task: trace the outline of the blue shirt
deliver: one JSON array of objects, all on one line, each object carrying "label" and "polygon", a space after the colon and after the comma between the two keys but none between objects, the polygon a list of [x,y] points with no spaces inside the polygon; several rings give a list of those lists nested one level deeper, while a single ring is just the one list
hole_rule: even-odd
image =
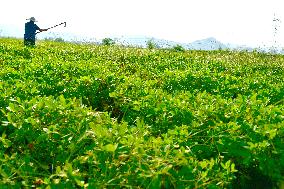
[{"label": "blue shirt", "polygon": [[24,39],[27,40],[35,40],[36,30],[39,30],[40,29],[34,22],[30,21],[26,23],[25,24],[25,30]]}]

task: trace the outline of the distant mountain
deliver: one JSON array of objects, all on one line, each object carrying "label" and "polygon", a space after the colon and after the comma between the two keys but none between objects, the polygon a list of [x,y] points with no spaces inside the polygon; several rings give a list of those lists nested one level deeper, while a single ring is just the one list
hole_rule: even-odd
[{"label": "distant mountain", "polygon": [[187,45],[187,49],[198,50],[210,50],[227,49],[228,47],[228,46],[224,44],[212,37],[209,38],[200,40],[198,40],[193,42]]},{"label": "distant mountain", "polygon": [[171,48],[177,45],[181,45],[182,46],[186,49],[195,50],[212,50],[225,49],[229,48],[229,46],[224,44],[212,37],[205,39],[195,41],[191,43],[180,43],[172,41],[161,39],[154,38],[150,37],[145,37],[141,36],[143,37],[125,37],[117,38],[115,39],[118,44],[135,46],[146,47],[147,47],[147,42],[150,41],[157,45],[158,47],[163,48]]},{"label": "distant mountain", "polygon": [[183,47],[188,50],[218,50],[220,49],[225,50],[230,49],[228,50],[244,51],[248,51],[250,52],[256,50],[259,52],[269,53],[284,54],[284,49],[276,49],[272,47],[266,47],[254,48],[244,45],[238,45],[227,43],[226,44],[219,41],[215,38],[214,37],[210,37],[205,39],[197,40],[190,43],[181,43],[173,41],[163,39],[159,39],[151,37],[139,36],[134,36],[130,37],[126,36],[127,37],[118,37],[114,38],[117,44],[119,44],[131,46],[136,46],[145,48],[147,45],[148,41],[150,41],[157,45],[158,48],[171,48],[175,46],[179,45]]}]

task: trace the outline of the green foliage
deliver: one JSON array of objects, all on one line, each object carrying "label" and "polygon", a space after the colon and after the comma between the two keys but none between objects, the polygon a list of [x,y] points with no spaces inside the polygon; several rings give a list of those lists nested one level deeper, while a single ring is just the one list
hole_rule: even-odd
[{"label": "green foliage", "polygon": [[284,97],[284,57],[280,55],[273,55],[257,53],[222,51],[185,51],[178,53],[172,50],[154,50],[113,46],[82,45],[67,43],[57,43],[50,41],[39,41],[36,48],[25,48],[20,39],[0,39],[0,188],[142,188],[251,188],[255,187],[272,188],[283,184],[284,160]]},{"label": "green foliage", "polygon": [[102,44],[108,46],[116,44],[115,43],[115,41],[113,39],[109,38],[105,38],[103,39],[102,40]]},{"label": "green foliage", "polygon": [[64,39],[62,38],[58,37],[54,39],[54,41],[59,42],[64,42]]},{"label": "green foliage", "polygon": [[60,37],[56,37],[54,38],[51,37],[43,39],[46,41],[51,41],[60,42],[64,42],[64,39]]},{"label": "green foliage", "polygon": [[184,52],[185,50],[183,46],[179,45],[175,45],[172,49],[174,50],[172,51],[180,52]]},{"label": "green foliage", "polygon": [[148,40],[147,43],[147,48],[149,49],[153,49],[158,48],[158,45],[152,40]]}]

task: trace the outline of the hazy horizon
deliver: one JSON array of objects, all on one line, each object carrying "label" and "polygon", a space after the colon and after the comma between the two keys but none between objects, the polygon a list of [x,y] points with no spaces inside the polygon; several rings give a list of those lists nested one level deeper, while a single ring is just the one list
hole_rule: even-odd
[{"label": "hazy horizon", "polygon": [[[0,11],[0,35],[6,34],[17,37],[23,36],[24,30],[24,24],[27,18],[34,16],[38,20],[37,24],[42,28],[47,28],[64,21],[68,22],[66,28],[60,27],[51,30],[42,35],[53,37],[52,35],[58,32],[64,35],[74,35],[89,38],[101,39],[105,37],[118,36],[145,36],[179,42],[188,43],[198,40],[213,37],[224,43],[228,43],[256,47],[271,46],[275,45],[280,46],[284,46],[284,32],[281,20],[284,19],[284,12],[280,10],[283,3],[279,0],[253,0],[249,1],[241,0],[218,0],[214,1],[206,0],[195,1],[187,0],[158,0],[152,1],[148,0],[140,1],[123,0],[119,1],[111,0],[100,1],[96,0],[70,1],[64,0],[58,1],[52,0],[39,3],[38,1],[32,0],[22,1],[16,0],[2,1],[0,5],[7,8]],[[281,21],[273,21],[276,18]]]}]

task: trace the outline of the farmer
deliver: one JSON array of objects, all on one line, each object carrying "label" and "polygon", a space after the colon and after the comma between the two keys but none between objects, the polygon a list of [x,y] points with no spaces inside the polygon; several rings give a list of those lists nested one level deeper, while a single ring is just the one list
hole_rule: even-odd
[{"label": "farmer", "polygon": [[24,41],[24,45],[27,46],[34,46],[35,44],[35,40],[36,30],[39,30],[40,32],[49,30],[47,29],[41,29],[34,23],[37,22],[35,18],[33,17],[30,18],[26,20],[29,20],[29,22],[25,23],[25,28]]}]

